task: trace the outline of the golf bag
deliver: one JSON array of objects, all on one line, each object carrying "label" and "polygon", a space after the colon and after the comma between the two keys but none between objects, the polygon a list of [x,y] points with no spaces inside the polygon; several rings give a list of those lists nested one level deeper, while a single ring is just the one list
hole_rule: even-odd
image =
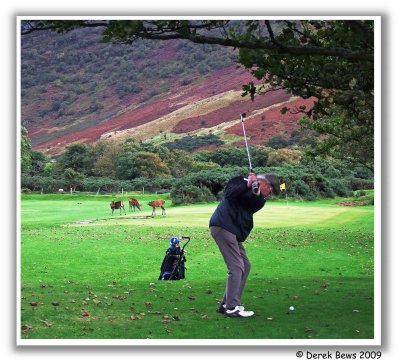
[{"label": "golf bag", "polygon": [[183,247],[179,247],[179,239],[175,237],[170,239],[170,246],[167,250],[164,258],[161,265],[160,269],[160,273],[159,280],[179,280],[185,278],[185,264],[186,260],[184,247],[190,242],[190,237],[181,237],[187,240]]}]

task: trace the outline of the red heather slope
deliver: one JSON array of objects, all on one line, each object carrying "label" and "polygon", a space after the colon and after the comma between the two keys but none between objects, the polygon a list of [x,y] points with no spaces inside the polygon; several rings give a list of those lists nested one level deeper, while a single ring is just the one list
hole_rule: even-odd
[{"label": "red heather slope", "polygon": [[[307,108],[303,111],[307,112],[314,104],[315,99],[311,98],[307,99],[295,98],[292,100],[288,101],[283,104],[274,106],[265,110],[260,111],[255,114],[247,114],[247,118],[245,119],[246,135],[254,144],[262,144],[271,137],[278,134],[284,134],[289,135],[294,130],[299,129],[297,122],[305,114],[301,112],[298,112],[300,106],[304,106]],[[239,123],[229,128],[226,132],[229,133],[239,135],[243,135],[242,125]],[[291,110],[283,115],[280,110],[285,106]]]},{"label": "red heather slope", "polygon": [[[194,132],[198,129],[210,128],[225,122],[235,120],[241,121],[239,117],[242,112],[247,112],[246,125],[249,137],[255,143],[264,143],[267,138],[279,132],[289,132],[295,128],[295,121],[302,115],[288,113],[284,115],[278,112],[284,105],[291,108],[302,105],[311,106],[313,101],[296,100],[290,102],[290,96],[283,90],[270,91],[263,95],[256,96],[255,100],[251,101],[250,97],[240,97],[242,85],[251,81],[255,81],[246,70],[230,67],[211,73],[203,82],[175,88],[176,92],[169,92],[161,94],[145,103],[141,103],[136,100],[132,100],[132,104],[118,112],[118,116],[112,117],[96,124],[52,138],[45,142],[35,146],[35,149],[41,150],[51,155],[62,153],[67,145],[76,142],[94,143],[102,138],[127,137],[131,133],[133,137],[144,140],[154,137],[156,133],[183,133]],[[152,132],[144,128],[142,133],[136,131],[144,126],[164,117],[169,118],[173,121],[153,126]],[[33,134],[51,131],[51,125],[45,125],[38,129],[32,128],[28,131]],[[241,135],[240,123],[226,130],[227,133]],[[183,117],[175,117],[173,113],[185,109]],[[210,102],[202,101],[213,99],[211,107]],[[220,96],[222,102],[218,102]],[[265,126],[264,117],[267,123]]]}]

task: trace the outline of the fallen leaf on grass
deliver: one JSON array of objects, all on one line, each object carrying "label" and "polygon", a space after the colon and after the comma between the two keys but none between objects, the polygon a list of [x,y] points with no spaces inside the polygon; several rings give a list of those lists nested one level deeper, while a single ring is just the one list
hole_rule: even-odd
[{"label": "fallen leaf on grass", "polygon": [[82,310],[80,316],[83,317],[89,317],[91,316],[87,310]]},{"label": "fallen leaf on grass", "polygon": [[112,297],[119,300],[125,300],[126,298],[126,297],[119,295],[113,295]]},{"label": "fallen leaf on grass", "polygon": [[43,322],[46,327],[51,327],[53,324],[46,320],[41,320],[41,322]]}]

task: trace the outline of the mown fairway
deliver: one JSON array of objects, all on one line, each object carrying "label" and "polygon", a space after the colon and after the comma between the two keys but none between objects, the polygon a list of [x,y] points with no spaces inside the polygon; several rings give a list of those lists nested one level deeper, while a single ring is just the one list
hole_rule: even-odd
[{"label": "mown fairway", "polygon": [[[116,211],[112,220],[109,204],[113,198],[109,196],[30,195],[21,197],[21,339],[372,339],[374,335],[374,273],[373,206],[357,207],[337,206],[335,200],[300,202],[270,201],[255,217],[255,228],[245,245],[253,267],[243,297],[243,304],[257,314],[252,319],[231,319],[217,313],[216,308],[225,288],[226,268],[208,229],[208,221],[217,203],[172,208],[169,200],[166,206],[167,216],[162,216],[159,209],[155,218],[141,219],[135,217],[151,215],[151,208],[144,203],[154,197],[136,195],[145,209],[141,212],[129,212],[126,198],[126,216]],[[187,248],[186,279],[179,281],[158,281],[159,269],[171,235],[189,235],[192,239]],[[288,315],[288,308],[292,304],[296,310]]]}]

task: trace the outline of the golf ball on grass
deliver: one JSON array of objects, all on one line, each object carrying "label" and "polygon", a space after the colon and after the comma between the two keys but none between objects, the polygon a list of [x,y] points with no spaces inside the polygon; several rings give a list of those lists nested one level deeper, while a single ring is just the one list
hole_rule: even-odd
[{"label": "golf ball on grass", "polygon": [[290,306],[289,309],[289,311],[292,311],[290,312],[294,311],[295,307],[294,309],[294,306]]}]

